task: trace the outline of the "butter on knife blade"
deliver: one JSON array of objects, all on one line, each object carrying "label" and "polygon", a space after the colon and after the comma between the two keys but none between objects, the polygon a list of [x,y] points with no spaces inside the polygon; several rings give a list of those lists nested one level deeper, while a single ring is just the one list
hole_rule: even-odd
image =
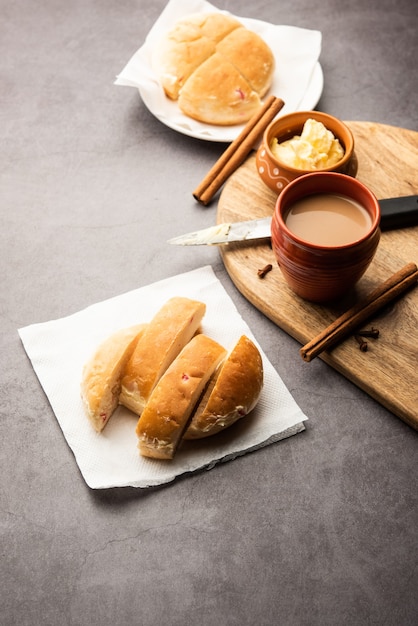
[{"label": "butter on knife blade", "polygon": [[271,217],[268,218],[230,223],[219,224],[209,228],[193,232],[168,240],[168,243],[179,245],[215,245],[237,241],[242,241],[256,239],[270,238],[271,234]]},{"label": "butter on knife blade", "polygon": [[[271,234],[271,217],[267,217],[253,220],[230,223],[223,223],[201,230],[185,234],[168,240],[170,244],[187,246],[198,245],[215,245],[243,241],[270,238]],[[387,230],[418,225],[418,195],[414,195],[380,200],[381,218],[380,224],[381,230]]]}]

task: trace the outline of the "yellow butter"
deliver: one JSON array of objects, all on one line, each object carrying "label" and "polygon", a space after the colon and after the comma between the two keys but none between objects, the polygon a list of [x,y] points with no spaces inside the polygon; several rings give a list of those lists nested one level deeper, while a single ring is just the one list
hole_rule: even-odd
[{"label": "yellow butter", "polygon": [[308,119],[305,123],[301,134],[279,144],[277,138],[273,139],[271,146],[272,153],[283,163],[294,168],[306,170],[317,170],[331,167],[343,157],[344,151],[338,139],[322,123],[312,119]]}]

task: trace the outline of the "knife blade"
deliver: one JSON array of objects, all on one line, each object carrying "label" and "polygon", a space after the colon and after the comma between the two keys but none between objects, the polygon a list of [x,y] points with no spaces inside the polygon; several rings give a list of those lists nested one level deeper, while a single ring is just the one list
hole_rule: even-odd
[{"label": "knife blade", "polygon": [[[222,223],[205,229],[184,234],[167,241],[171,244],[187,246],[196,245],[216,245],[242,241],[270,238],[271,234],[271,216],[252,220],[229,223]],[[381,215],[380,227],[382,231],[418,225],[418,195],[411,195],[379,200]]]}]

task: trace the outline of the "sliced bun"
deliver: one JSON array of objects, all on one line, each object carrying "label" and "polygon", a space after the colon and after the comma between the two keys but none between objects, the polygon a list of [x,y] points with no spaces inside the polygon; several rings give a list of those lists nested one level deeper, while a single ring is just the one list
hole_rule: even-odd
[{"label": "sliced bun", "polygon": [[205,392],[184,435],[184,439],[198,439],[212,435],[228,427],[238,420],[246,415],[255,407],[263,386],[263,367],[262,358],[258,349],[250,339],[243,334],[221,366]]},{"label": "sliced bun", "polygon": [[147,325],[141,324],[120,330],[108,337],[99,347],[83,368],[81,386],[81,395],[86,413],[96,431],[101,432],[119,404],[119,397],[121,389],[121,381],[126,365]]},{"label": "sliced bun", "polygon": [[186,345],[161,378],[151,395],[139,419],[136,431],[138,438],[138,447],[141,455],[161,459],[172,459],[191,414],[203,390],[219,364],[226,354],[226,350],[220,344],[203,334],[198,334]]},{"label": "sliced bun", "polygon": [[259,35],[243,26],[239,21],[228,15],[220,13],[204,13],[184,18],[178,21],[155,48],[152,60],[152,66],[160,81],[167,96],[178,101],[179,108],[185,115],[209,124],[226,125],[240,124],[247,121],[260,107],[261,99],[271,86],[275,63],[272,51]]},{"label": "sliced bun", "polygon": [[176,297],[167,301],[148,324],[135,349],[126,367],[121,386],[120,403],[137,414],[141,414],[155,386],[168,367],[198,330],[206,309],[206,304],[186,298]]}]

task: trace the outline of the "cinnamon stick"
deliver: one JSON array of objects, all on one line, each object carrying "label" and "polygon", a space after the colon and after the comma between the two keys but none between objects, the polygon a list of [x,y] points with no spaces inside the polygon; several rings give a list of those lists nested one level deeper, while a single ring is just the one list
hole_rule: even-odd
[{"label": "cinnamon stick", "polygon": [[384,307],[398,296],[418,282],[418,270],[417,265],[413,263],[409,263],[369,294],[364,301],[355,305],[338,318],[315,338],[300,349],[300,354],[305,361],[309,362],[314,358],[324,351],[329,349],[347,336],[352,333],[355,328],[362,324],[365,320]]},{"label": "cinnamon stick", "polygon": [[271,95],[264,103],[257,112],[247,123],[239,135],[228,147],[195,190],[194,189],[193,195],[195,199],[206,206],[226,180],[244,161],[262,135],[265,129],[268,125],[275,117],[284,105],[282,100]]}]

